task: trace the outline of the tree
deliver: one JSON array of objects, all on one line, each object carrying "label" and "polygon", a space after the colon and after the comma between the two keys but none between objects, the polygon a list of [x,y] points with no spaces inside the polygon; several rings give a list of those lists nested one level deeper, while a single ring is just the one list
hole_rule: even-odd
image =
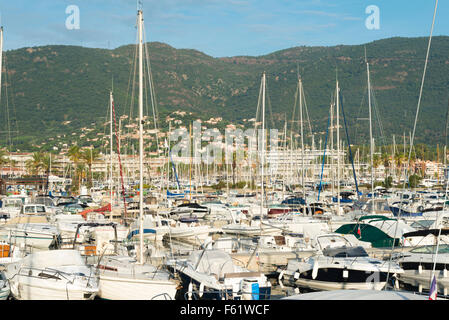
[{"label": "tree", "polygon": [[[81,150],[79,146],[75,145],[72,145],[68,151],[68,155],[70,159],[74,164],[75,172],[75,176],[76,176],[78,165],[81,161],[82,160],[81,155]],[[78,190],[79,190],[81,182],[80,180],[81,180],[80,176],[78,176]]]},{"label": "tree", "polygon": [[37,175],[41,174],[44,167],[44,153],[42,152],[37,152],[33,153],[32,159],[28,160],[26,163],[27,170],[30,175]]},{"label": "tree", "polygon": [[421,179],[422,178],[415,174],[414,174],[410,176],[409,177],[409,184],[410,188],[416,188],[418,185]]},{"label": "tree", "polygon": [[4,165],[6,165],[8,163],[8,159],[5,158],[5,157],[7,153],[4,149],[0,149],[0,175],[4,174],[3,173],[3,169]]},{"label": "tree", "polygon": [[383,183],[383,187],[387,188],[387,189],[392,187],[392,184],[393,180],[392,176],[387,176],[389,177],[386,177]]},{"label": "tree", "polygon": [[100,154],[98,150],[93,148],[88,148],[90,149],[85,149],[81,151],[80,158],[82,160],[87,164],[89,170],[88,183],[89,186],[92,186],[92,168],[93,162],[97,161],[100,157]]}]

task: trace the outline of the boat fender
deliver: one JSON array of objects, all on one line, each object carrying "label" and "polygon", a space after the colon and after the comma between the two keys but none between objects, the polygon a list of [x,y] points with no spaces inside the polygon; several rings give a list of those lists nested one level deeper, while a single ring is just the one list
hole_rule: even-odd
[{"label": "boat fender", "polygon": [[318,274],[319,266],[317,261],[315,261],[313,267],[312,275],[312,279],[315,279],[316,278]]},{"label": "boat fender", "polygon": [[422,274],[422,266],[421,263],[418,267],[418,274]]},{"label": "boat fender", "polygon": [[279,274],[278,278],[278,282],[281,288],[283,288],[284,287],[282,281],[284,274],[285,270],[282,270]]},{"label": "boat fender", "polygon": [[193,285],[191,281],[188,286],[188,300],[191,300],[192,299],[192,295]]},{"label": "boat fender", "polygon": [[203,295],[204,291],[204,287],[205,287],[204,283],[200,283],[199,290],[199,297],[201,298]]},{"label": "boat fender", "polygon": [[445,267],[443,270],[443,277],[445,277],[446,279],[447,275],[447,270]]},{"label": "boat fender", "polygon": [[300,273],[299,272],[295,272],[294,274],[294,278],[296,281],[299,277]]},{"label": "boat fender", "polygon": [[344,269],[343,272],[343,278],[347,279],[349,276],[349,271],[346,269]]}]

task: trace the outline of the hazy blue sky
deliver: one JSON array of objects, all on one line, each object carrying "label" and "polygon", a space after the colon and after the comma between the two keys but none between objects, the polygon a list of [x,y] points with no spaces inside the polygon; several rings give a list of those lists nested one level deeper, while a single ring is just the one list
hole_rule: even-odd
[{"label": "hazy blue sky", "polygon": [[[404,0],[208,0],[143,0],[146,36],[146,41],[160,41],[178,48],[191,48],[199,50],[216,57],[242,55],[260,55],[295,46],[305,45],[310,46],[320,45],[325,46],[341,44],[359,44],[394,36],[412,37],[429,35],[434,10],[435,0],[408,1]],[[5,50],[31,46],[53,44],[65,44],[104,48],[114,48],[126,44],[135,43],[136,0],[0,0],[1,23],[5,30]],[[439,1],[434,35],[449,35],[449,1]],[[368,16],[364,11],[368,5],[376,5],[380,10],[380,30],[368,30],[365,25],[365,21]],[[66,8],[70,5],[78,5],[80,12],[80,30],[70,30],[66,29]]]}]

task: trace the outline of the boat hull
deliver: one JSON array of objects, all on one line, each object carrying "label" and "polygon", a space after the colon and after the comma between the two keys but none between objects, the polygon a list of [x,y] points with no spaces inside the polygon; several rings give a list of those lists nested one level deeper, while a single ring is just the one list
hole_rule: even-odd
[{"label": "boat hull", "polygon": [[99,284],[99,290],[98,297],[103,299],[116,300],[174,300],[177,289],[177,285],[175,282],[168,280],[136,279],[125,277],[100,275]]}]

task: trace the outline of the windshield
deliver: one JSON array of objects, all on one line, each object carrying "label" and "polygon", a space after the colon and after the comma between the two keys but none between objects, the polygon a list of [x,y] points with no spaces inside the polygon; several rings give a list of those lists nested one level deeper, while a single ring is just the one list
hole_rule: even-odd
[{"label": "windshield", "polygon": [[[412,253],[429,254],[435,254],[436,250],[436,245],[431,245],[427,246],[424,246],[418,247],[409,251]],[[438,254],[448,254],[449,252],[449,245],[447,244],[440,244],[438,250]]]},{"label": "windshield", "polygon": [[333,257],[339,257],[343,258],[350,257],[368,257],[368,255],[364,248],[359,246],[360,247],[347,247],[331,248],[327,248],[323,250],[323,254],[326,256]]},{"label": "windshield", "polygon": [[422,221],[418,221],[411,224],[412,227],[418,230],[428,229],[434,224],[435,220],[420,220]]}]

